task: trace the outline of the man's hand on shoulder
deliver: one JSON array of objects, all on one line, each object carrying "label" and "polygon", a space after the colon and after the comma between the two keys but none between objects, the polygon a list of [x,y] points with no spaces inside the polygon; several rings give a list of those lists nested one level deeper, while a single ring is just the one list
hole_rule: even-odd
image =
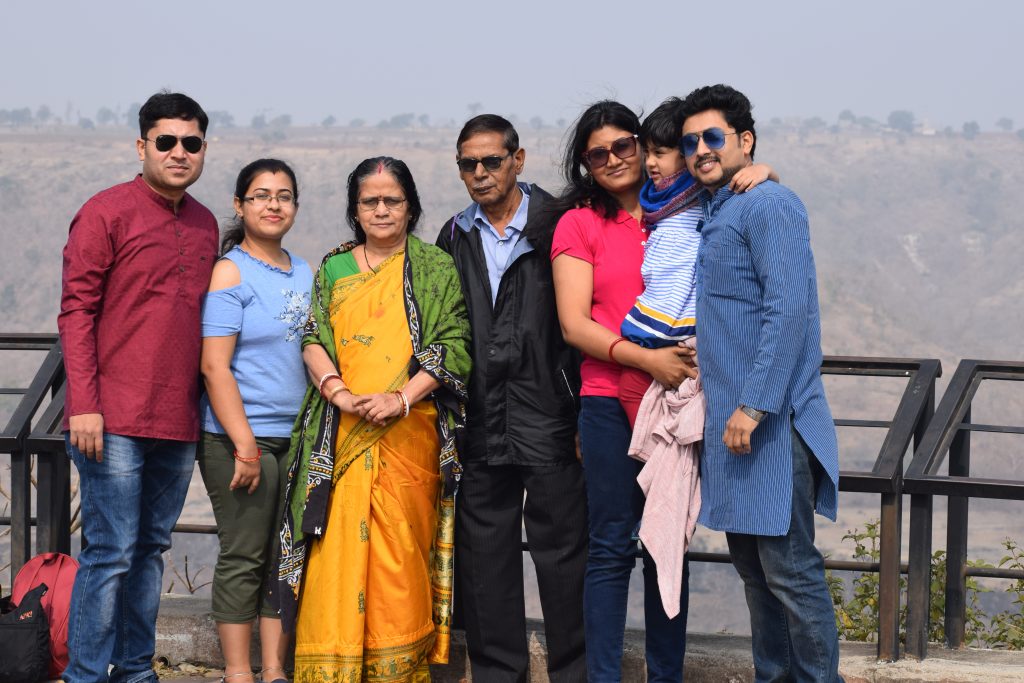
[{"label": "man's hand on shoulder", "polygon": [[723,442],[733,454],[743,455],[751,453],[751,435],[760,422],[747,414],[742,407],[738,407],[727,421],[723,435]]},{"label": "man's hand on shoulder", "polygon": [[86,413],[69,417],[70,443],[90,459],[94,459],[98,462],[102,462],[103,442],[103,433],[104,423],[102,413]]}]

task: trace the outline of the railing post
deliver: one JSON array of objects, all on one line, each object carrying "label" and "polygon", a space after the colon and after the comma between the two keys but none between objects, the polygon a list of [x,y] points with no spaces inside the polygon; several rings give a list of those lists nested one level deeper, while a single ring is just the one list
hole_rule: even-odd
[{"label": "railing post", "polygon": [[[933,498],[929,495],[911,495],[910,500],[910,514],[907,587],[906,654],[921,660],[926,659],[930,621],[930,604]],[[912,452],[917,453],[935,410],[935,382],[933,377],[929,387],[924,414],[920,416],[915,427]]]},{"label": "railing post", "polygon": [[38,452],[36,456],[38,474],[37,483],[37,504],[36,553],[59,552],[70,554],[70,465],[67,457],[61,452]]},{"label": "railing post", "polygon": [[11,576],[13,585],[13,578],[31,556],[31,497],[30,474],[30,457],[24,446],[24,436],[19,438],[18,447],[12,450],[10,455],[11,463]]},{"label": "railing post", "polygon": [[[965,634],[966,604],[967,531],[968,527],[969,498],[961,496],[948,496],[945,619],[946,646],[953,650],[963,647]],[[957,431],[951,442],[949,452],[949,476],[969,476],[970,464],[970,430],[957,427]],[[969,405],[964,412],[963,423],[971,423],[971,409]]]},{"label": "railing post", "polygon": [[912,495],[910,503],[911,510],[910,517],[908,571],[908,613],[906,627],[906,653],[922,661],[927,656],[928,636],[930,625],[930,598],[931,574],[933,497],[929,495]]},{"label": "railing post", "polygon": [[898,493],[885,493],[881,495],[879,591],[879,625],[878,658],[883,661],[896,661],[899,657],[899,632],[901,533],[902,505],[902,494]]}]

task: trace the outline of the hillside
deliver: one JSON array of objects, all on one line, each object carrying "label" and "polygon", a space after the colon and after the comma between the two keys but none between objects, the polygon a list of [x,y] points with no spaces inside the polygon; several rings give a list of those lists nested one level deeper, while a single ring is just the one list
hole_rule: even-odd
[{"label": "hillside", "polygon": [[[810,214],[823,314],[824,349],[826,354],[941,358],[947,381],[960,357],[1016,359],[1022,356],[1024,278],[1019,277],[1021,255],[1017,232],[1024,223],[1024,141],[1010,134],[983,134],[973,139],[849,131],[808,133],[782,127],[767,127],[759,137],[758,160],[771,164],[803,199]],[[0,235],[0,298],[6,331],[56,331],[62,249],[73,212],[96,191],[133,177],[138,170],[133,131],[126,129],[0,131]],[[414,172],[425,208],[420,235],[432,241],[442,222],[468,202],[454,163],[455,130],[427,129],[400,131],[361,129],[288,129],[285,139],[264,139],[252,130],[213,131],[204,174],[192,193],[223,219],[232,216],[231,195],[236,171],[253,159],[271,155],[292,162],[299,176],[301,210],[286,246],[314,264],[328,248],[351,236],[344,222],[346,176],[360,159],[382,153],[403,158]],[[828,379],[828,390],[837,416],[885,419],[894,407],[903,383]],[[717,596],[725,589],[743,607],[735,577],[728,568],[702,567],[695,576],[693,618],[706,611],[702,630],[745,630],[741,612],[723,614]],[[991,512],[972,516],[972,553],[997,561],[999,540],[1006,534],[1024,540],[1006,504],[979,504],[973,509]],[[561,130],[521,131],[527,154],[525,178],[556,191]],[[974,471],[987,476],[1024,478],[1024,462],[1013,456],[1019,443],[999,434],[975,437]],[[995,388],[980,395],[973,417],[979,422],[1021,424],[1024,394]],[[843,496],[840,523],[819,527],[824,546],[835,550],[843,533],[877,514],[877,500],[869,496]],[[868,467],[881,443],[881,432],[841,430],[843,469]],[[187,521],[207,520],[209,507],[197,474],[186,515]],[[181,539],[179,551],[207,554],[212,539]],[[700,531],[697,549],[724,549],[724,538]],[[936,520],[936,544],[945,545],[941,515]],[[19,368],[0,368],[0,381],[14,378]]]}]

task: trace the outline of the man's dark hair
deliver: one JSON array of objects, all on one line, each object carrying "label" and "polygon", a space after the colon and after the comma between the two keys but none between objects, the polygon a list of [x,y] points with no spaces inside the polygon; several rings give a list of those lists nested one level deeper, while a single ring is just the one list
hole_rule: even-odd
[{"label": "man's dark hair", "polygon": [[203,135],[205,136],[209,120],[207,115],[196,101],[184,94],[161,91],[148,99],[139,110],[139,117],[140,137],[145,138],[150,130],[162,119],[196,120]]},{"label": "man's dark hair", "polygon": [[676,148],[680,139],[683,120],[682,111],[683,102],[680,98],[672,96],[665,100],[645,118],[640,128],[639,137],[641,143],[645,146]]},{"label": "man's dark hair", "polygon": [[752,106],[748,98],[744,94],[729,86],[722,84],[700,87],[691,92],[682,103],[682,120],[702,112],[710,110],[717,110],[722,113],[728,125],[740,133],[750,131],[754,137],[750,153],[751,161],[756,147],[756,135],[752,113]]},{"label": "man's dark hair", "polygon": [[518,134],[511,122],[498,115],[492,114],[483,114],[474,117],[467,121],[461,130],[457,139],[457,153],[461,154],[461,145],[472,136],[483,133],[497,133],[503,135],[503,144],[509,154],[515,153],[519,148],[519,139]]},{"label": "man's dark hair", "polygon": [[404,161],[386,156],[364,159],[349,175],[347,183],[347,192],[348,202],[346,212],[346,219],[354,233],[357,243],[365,244],[367,237],[358,220],[358,207],[359,191],[362,183],[366,178],[383,171],[390,173],[402,189],[408,204],[409,220],[406,233],[413,233],[422,214],[422,206],[412,174]]}]

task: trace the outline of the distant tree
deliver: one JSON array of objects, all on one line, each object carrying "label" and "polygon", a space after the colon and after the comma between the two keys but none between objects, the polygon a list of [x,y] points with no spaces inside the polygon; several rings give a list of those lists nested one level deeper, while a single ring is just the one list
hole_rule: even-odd
[{"label": "distant tree", "polygon": [[398,129],[405,129],[411,127],[415,117],[414,113],[403,113],[394,115],[387,121],[385,125],[380,127]]},{"label": "distant tree", "polygon": [[210,125],[216,128],[233,128],[235,124],[233,115],[229,112],[224,110],[212,110],[207,112]]},{"label": "distant tree", "polygon": [[50,109],[47,105],[44,104],[39,106],[35,115],[35,120],[40,124],[45,125],[52,119],[52,113]]},{"label": "distant tree", "polygon": [[430,126],[430,118],[428,114],[422,114],[417,117],[418,122],[421,127],[426,128]]},{"label": "distant tree", "polygon": [[114,124],[118,118],[114,111],[108,107],[103,106],[97,111],[96,122],[100,125],[105,126]]},{"label": "distant tree", "polygon": [[544,127],[544,122],[541,116],[535,116],[530,119],[529,124],[531,128],[536,129],[540,129]]},{"label": "distant tree", "polygon": [[889,127],[900,132],[912,133],[914,129],[915,118],[912,112],[904,110],[895,110],[889,114],[888,121]]},{"label": "distant tree", "polygon": [[1017,136],[1022,140],[1024,140],[1024,128],[1017,130]]},{"label": "distant tree", "polygon": [[474,102],[467,104],[467,108],[470,112],[471,118],[477,116],[483,106],[480,102]]},{"label": "distant tree", "polygon": [[978,123],[974,121],[964,122],[962,129],[964,139],[970,140],[975,138],[980,131],[980,127]]},{"label": "distant tree", "polygon": [[265,115],[259,114],[252,118],[250,126],[254,129],[259,130],[267,127],[267,121]]},{"label": "distant tree", "polygon": [[1011,132],[1013,128],[1013,119],[1006,117],[1001,117],[996,123],[996,127],[1006,132]]},{"label": "distant tree", "polygon": [[815,130],[827,128],[827,122],[821,118],[816,116],[809,119],[805,119],[802,123],[802,127],[806,129]]},{"label": "distant tree", "polygon": [[281,129],[289,127],[293,121],[289,114],[282,114],[269,121],[268,125],[276,129]]},{"label": "distant tree", "polygon": [[95,129],[95,125],[93,121],[87,117],[83,117],[78,119],[78,126],[84,130],[91,130]]},{"label": "distant tree", "polygon": [[10,111],[6,109],[0,109],[0,125],[9,125],[11,121]]},{"label": "distant tree", "polygon": [[566,124],[566,120],[563,118],[558,118],[555,123],[558,128],[565,128]]},{"label": "distant tree", "polygon": [[850,109],[845,109],[838,115],[838,121],[842,123],[844,122],[850,124],[856,123],[857,118]]},{"label": "distant tree", "polygon": [[132,102],[127,108],[123,116],[125,126],[133,126],[137,124],[139,111],[142,105],[138,102]]},{"label": "distant tree", "polygon": [[354,118],[349,122],[349,126],[353,128],[359,128],[365,126],[366,122],[363,118]]},{"label": "distant tree", "polygon": [[321,127],[328,128],[333,127],[337,122],[336,118],[332,115],[327,115],[329,116],[325,117],[321,123]]},{"label": "distant tree", "polygon": [[880,125],[878,121],[868,116],[861,116],[856,119],[857,124],[863,128],[869,130],[873,130],[877,129]]}]

